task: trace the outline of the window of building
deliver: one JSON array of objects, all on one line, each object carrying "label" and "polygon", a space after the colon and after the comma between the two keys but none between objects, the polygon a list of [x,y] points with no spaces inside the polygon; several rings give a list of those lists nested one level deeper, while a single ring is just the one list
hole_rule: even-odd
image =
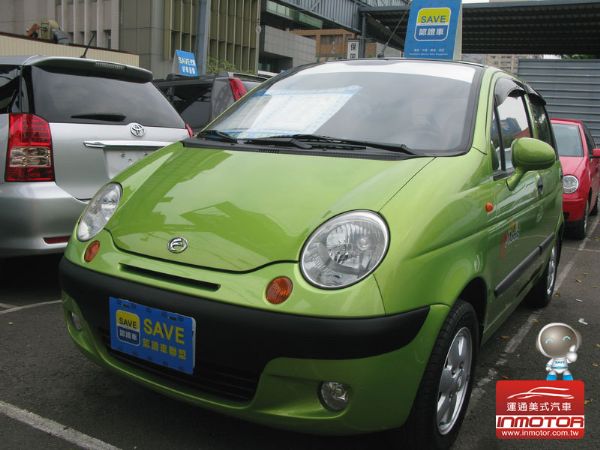
[{"label": "window of building", "polygon": [[111,30],[105,30],[103,31],[104,37],[105,47],[109,49],[112,49],[111,34]]}]

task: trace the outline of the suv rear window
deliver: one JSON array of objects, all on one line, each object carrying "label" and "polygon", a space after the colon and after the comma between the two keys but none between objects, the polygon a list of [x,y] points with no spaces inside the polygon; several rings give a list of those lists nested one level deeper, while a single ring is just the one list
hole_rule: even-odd
[{"label": "suv rear window", "polygon": [[167,100],[151,82],[140,83],[105,77],[75,75],[33,66],[30,80],[33,86],[33,107],[35,113],[50,122],[59,123],[105,123],[124,124],[135,122],[152,127],[185,128],[184,122]]},{"label": "suv rear window", "polygon": [[16,66],[1,65],[0,68],[0,114],[9,113],[14,98],[18,90],[18,70]]},{"label": "suv rear window", "polygon": [[195,129],[201,127],[210,121],[212,117],[212,112],[211,97],[213,86],[212,82],[203,84],[197,83],[193,83],[188,85],[184,84],[168,88],[165,88],[165,95],[170,99],[173,105],[187,123]]}]

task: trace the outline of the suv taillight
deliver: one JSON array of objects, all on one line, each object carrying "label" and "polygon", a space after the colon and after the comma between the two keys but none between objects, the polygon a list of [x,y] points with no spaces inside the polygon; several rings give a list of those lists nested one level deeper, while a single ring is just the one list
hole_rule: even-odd
[{"label": "suv taillight", "polygon": [[235,77],[233,77],[229,79],[229,81],[232,92],[234,100],[235,101],[239,100],[242,97],[247,93],[247,91],[244,85],[240,79]]},{"label": "suv taillight", "polygon": [[192,137],[193,135],[193,131],[190,125],[186,123],[185,126],[188,133],[189,137]]},{"label": "suv taillight", "polygon": [[5,181],[12,182],[53,181],[55,178],[54,174],[51,133],[49,123],[36,115],[19,113],[9,115],[9,135],[6,162]]}]

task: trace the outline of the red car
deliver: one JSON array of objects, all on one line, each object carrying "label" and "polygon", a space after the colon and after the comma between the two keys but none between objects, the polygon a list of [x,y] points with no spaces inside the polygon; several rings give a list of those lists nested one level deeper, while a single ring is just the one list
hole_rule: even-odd
[{"label": "red car", "polygon": [[551,119],[556,140],[557,148],[563,171],[563,211],[568,229],[576,239],[582,239],[586,236],[588,225],[588,216],[597,214],[598,208],[598,193],[600,189],[600,148],[595,148],[593,137],[582,121],[574,119]]}]

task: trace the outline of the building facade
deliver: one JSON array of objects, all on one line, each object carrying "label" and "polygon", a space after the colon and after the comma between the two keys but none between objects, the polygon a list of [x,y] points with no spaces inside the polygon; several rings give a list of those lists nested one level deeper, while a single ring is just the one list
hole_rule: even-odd
[{"label": "building facade", "polygon": [[[172,71],[174,53],[177,49],[196,52],[196,36],[200,4],[199,0],[0,0],[0,7],[3,13],[0,19],[0,32],[22,35],[34,23],[39,23],[44,19],[54,19],[70,36],[73,43],[83,45],[91,41],[93,47],[120,50],[139,55],[140,65],[152,71],[157,78],[162,78]],[[211,13],[209,29],[208,59],[216,69],[225,66],[244,72],[256,72],[258,64],[258,45],[260,29],[260,0],[211,0]]]}]

